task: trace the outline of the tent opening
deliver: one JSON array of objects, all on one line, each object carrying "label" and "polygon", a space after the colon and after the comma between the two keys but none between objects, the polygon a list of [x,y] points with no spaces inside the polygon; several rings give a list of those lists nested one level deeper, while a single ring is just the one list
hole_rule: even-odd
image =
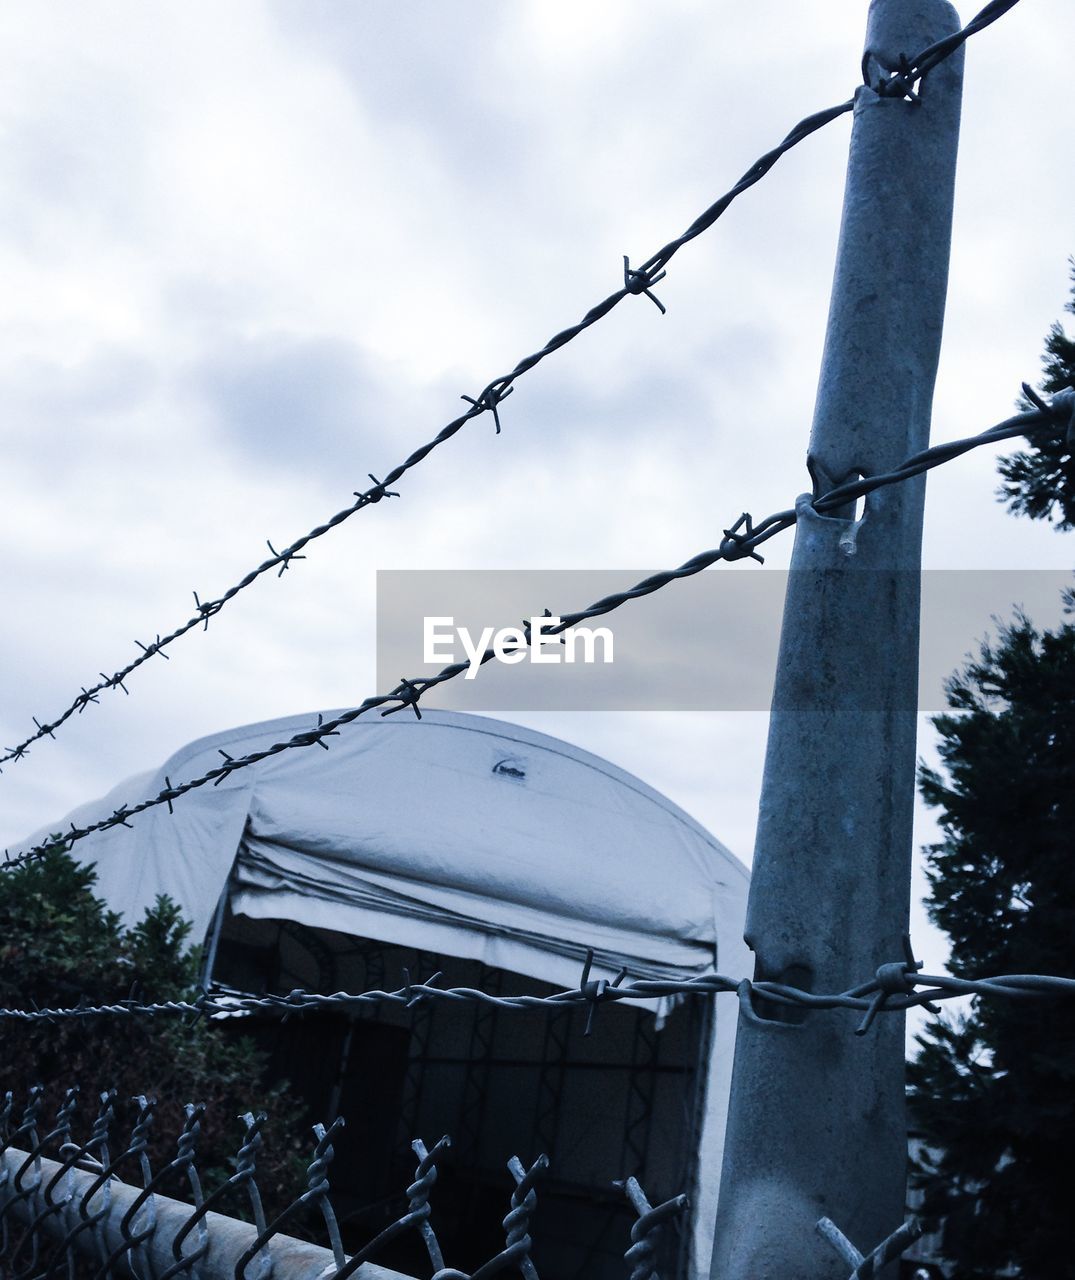
[{"label": "tent opening", "polygon": [[[678,1002],[660,1028],[652,1011],[619,1003],[598,1007],[591,1035],[585,1037],[586,1007],[504,1010],[488,1004],[423,1001],[410,1008],[384,1004],[282,1022],[255,1017],[224,1018],[226,1027],[255,1039],[266,1054],[269,1078],[287,1077],[313,1123],[344,1115],[347,1121],[328,1172],[347,1248],[354,1251],[399,1215],[414,1171],[413,1138],[432,1146],[444,1133],[451,1136],[431,1202],[437,1236],[457,1266],[478,1267],[504,1245],[503,1227],[512,1181],[505,1162],[514,1154],[526,1165],[547,1153],[551,1166],[539,1184],[534,1258],[539,1274],[551,1280],[620,1280],[633,1214],[613,1181],[636,1176],[654,1204],[693,1187],[704,1113],[706,1068],[712,1034],[712,1002],[691,996]],[[282,919],[248,917],[225,911],[211,975],[217,985],[249,994],[391,990],[440,972],[439,987],[473,987],[492,994],[546,995],[557,989],[544,982],[470,960],[424,952]],[[660,1274],[680,1278],[688,1275],[691,1223],[686,1214],[664,1233]],[[420,1243],[407,1232],[381,1264],[415,1275],[429,1266]]]}]

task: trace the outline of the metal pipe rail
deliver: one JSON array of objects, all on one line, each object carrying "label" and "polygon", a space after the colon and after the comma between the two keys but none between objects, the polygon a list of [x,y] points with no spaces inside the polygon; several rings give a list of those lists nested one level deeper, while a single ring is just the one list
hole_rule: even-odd
[{"label": "metal pipe rail", "polygon": [[[159,1277],[191,1273],[208,1280],[232,1280],[241,1261],[259,1236],[257,1226],[210,1210],[190,1229],[195,1210],[189,1204],[112,1179],[102,1183],[99,1170],[73,1166],[11,1147],[0,1158],[0,1212],[14,1258],[5,1259],[2,1274],[18,1275],[17,1254],[34,1251],[37,1261],[31,1273],[47,1272],[61,1257],[52,1258],[36,1237],[43,1233],[54,1243],[57,1256],[74,1250],[100,1267],[108,1258],[119,1274],[142,1280],[146,1273]],[[274,1280],[313,1280],[334,1275],[337,1269],[332,1250],[285,1235],[274,1235],[263,1253],[261,1267],[247,1272],[248,1276],[273,1274]],[[409,1276],[372,1263],[362,1264],[361,1280],[414,1280]]]}]

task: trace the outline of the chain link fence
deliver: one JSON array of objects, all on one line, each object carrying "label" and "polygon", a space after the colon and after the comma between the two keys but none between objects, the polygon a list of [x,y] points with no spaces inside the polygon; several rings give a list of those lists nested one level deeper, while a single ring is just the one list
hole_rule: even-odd
[{"label": "chain link fence", "polygon": [[[344,1280],[357,1272],[367,1280],[430,1274],[440,1280],[487,1280],[500,1274],[538,1280],[532,1225],[549,1160],[540,1154],[527,1165],[517,1155],[507,1159],[503,1192],[502,1247],[476,1265],[454,1266],[441,1247],[434,1194],[442,1162],[450,1158],[451,1139],[445,1135],[429,1147],[417,1138],[411,1145],[415,1160],[413,1180],[399,1191],[398,1213],[369,1239],[350,1241],[334,1210],[330,1194],[331,1166],[345,1121],[339,1116],[329,1128],[316,1124],[303,1184],[289,1204],[272,1213],[263,1202],[256,1175],[264,1115],[243,1115],[244,1131],[233,1162],[235,1171],[210,1191],[198,1167],[198,1137],[205,1106],[188,1104],[173,1158],[154,1172],[146,1150],[158,1103],[139,1095],[133,1125],[128,1133],[118,1125],[116,1092],[103,1093],[87,1137],[75,1138],[78,1089],[70,1088],[52,1120],[43,1117],[42,1089],[34,1087],[18,1111],[9,1091],[0,1110],[0,1274],[7,1280],[125,1276],[163,1280],[186,1275],[195,1280]],[[635,1178],[614,1184],[637,1216],[623,1245],[624,1275],[629,1280],[654,1278],[663,1225],[689,1208],[685,1194],[652,1206]],[[423,1263],[412,1271],[395,1269],[417,1253]]]}]

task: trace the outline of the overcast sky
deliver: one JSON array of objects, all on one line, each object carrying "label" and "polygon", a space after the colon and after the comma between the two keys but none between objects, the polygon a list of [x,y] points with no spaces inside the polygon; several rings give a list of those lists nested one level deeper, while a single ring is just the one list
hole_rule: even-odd
[{"label": "overcast sky", "polygon": [[[4,605],[0,742],[12,744],[147,641],[189,616],[193,590],[214,597],[262,558],[334,511],[433,433],[487,383],[619,285],[624,252],[639,262],[684,227],[802,116],[848,97],[859,78],[865,0],[651,0],[430,0],[408,3],[97,3],[0,8],[5,74],[0,85],[0,356]],[[133,678],[0,778],[3,842],[10,843],[199,736],[237,724],[359,701],[374,690],[374,572],[385,568],[658,569],[718,543],[730,518],[784,508],[807,486],[805,455],[835,252],[850,120],[845,116],[787,156],[707,234],[681,252],[657,291],[669,314],[634,299],[522,380],[502,411],[503,435],[483,416],[399,485],[403,496],[358,514],[280,580],[270,576]],[[1075,186],[1070,160],[1071,0],[1028,0],[969,44],[950,289],[933,439],[966,435],[1008,415],[1022,379],[1038,380],[1043,336],[1067,299]],[[581,713],[513,717],[603,754],[669,794],[749,863],[767,723],[763,713]],[[1072,538],[1007,514],[995,500],[995,456],[983,450],[935,472],[928,484],[925,565],[936,568],[1069,568]],[[936,967],[946,951],[915,909],[918,948]],[[786,567],[792,539],[769,543],[767,565]],[[991,605],[1006,616],[1016,587]],[[918,843],[935,832],[920,812]]]}]

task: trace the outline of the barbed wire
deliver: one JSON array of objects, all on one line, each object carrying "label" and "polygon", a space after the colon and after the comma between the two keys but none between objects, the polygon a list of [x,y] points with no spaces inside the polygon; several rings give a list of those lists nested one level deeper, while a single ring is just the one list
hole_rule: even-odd
[{"label": "barbed wire", "polygon": [[590,978],[594,952],[588,952],[578,987],[545,994],[493,994],[474,987],[438,987],[439,972],[417,983],[404,970],[404,984],[397,989],[323,994],[297,989],[287,994],[249,995],[220,988],[199,992],[193,999],[152,1002],[130,999],[107,1004],[25,1009],[0,1008],[0,1023],[57,1023],[102,1018],[137,1019],[161,1016],[198,1017],[250,1017],[265,1015],[283,1020],[308,1014],[350,1012],[383,1005],[411,1008],[422,1002],[459,1005],[478,1004],[511,1011],[587,1007],[588,1015],[584,1035],[590,1035],[598,1005],[623,1002],[734,993],[745,1008],[756,1015],[755,997],[774,1005],[820,1010],[849,1009],[863,1014],[854,1034],[866,1035],[879,1014],[924,1006],[936,1013],[938,1002],[965,996],[1029,999],[1051,996],[1075,997],[1075,978],[1054,975],[1020,974],[971,979],[922,973],[908,938],[903,939],[904,959],[880,965],[873,977],[840,993],[818,993],[776,981],[737,979],[716,973],[679,978],[626,980],[626,968],[612,980]]},{"label": "barbed wire", "polygon": [[[551,1162],[541,1154],[527,1168],[516,1155],[506,1161],[511,1183],[508,1211],[502,1221],[505,1246],[472,1273],[445,1266],[445,1252],[432,1221],[431,1197],[452,1142],[446,1135],[428,1149],[419,1138],[410,1143],[417,1164],[412,1182],[386,1205],[396,1216],[349,1256],[330,1198],[329,1170],[345,1119],[312,1126],[315,1140],[302,1191],[270,1221],[257,1182],[257,1159],[263,1144],[264,1113],[242,1115],[244,1133],[229,1176],[207,1195],[197,1165],[197,1145],[206,1106],[187,1104],[174,1158],[154,1173],[146,1151],[158,1102],[141,1094],[134,1099],[137,1112],[129,1138],[116,1135],[116,1090],[99,1094],[100,1108],[89,1138],[81,1143],[71,1136],[79,1089],[68,1088],[52,1125],[39,1137],[45,1091],[34,1085],[18,1123],[13,1123],[14,1095],[8,1091],[0,1108],[0,1270],[8,1280],[44,1280],[61,1270],[75,1276],[76,1253],[86,1254],[104,1277],[124,1258],[131,1273],[166,1280],[182,1275],[227,1280],[268,1280],[268,1276],[318,1276],[320,1280],[346,1280],[402,1236],[416,1236],[439,1280],[482,1280],[514,1271],[525,1280],[538,1280],[530,1231],[537,1204],[537,1188]],[[630,1280],[657,1280],[658,1247],[663,1225],[690,1208],[685,1194],[652,1206],[636,1179],[611,1182],[637,1216],[624,1257]],[[282,1234],[287,1225],[309,1209],[319,1213],[329,1248]],[[189,1203],[162,1194],[161,1186],[177,1182],[189,1186]],[[225,1212],[234,1200],[249,1208],[253,1223],[238,1220]],[[138,1170],[141,1184],[127,1184],[118,1174],[133,1164]]]},{"label": "barbed wire", "polygon": [[[817,131],[854,108],[854,98],[804,117],[777,146],[756,160],[735,185],[711,204],[686,230],[633,269],[624,255],[624,285],[590,309],[579,321],[552,336],[541,349],[518,361],[511,371],[488,382],[477,397],[461,396],[471,406],[385,474],[383,481],[369,472],[372,487],[354,492],[355,501],[278,552],[270,541],[266,541],[271,555],[216,598],[204,601],[194,590],[195,614],[164,636],[158,632],[150,644],[134,641],[141,653],[110,675],[100,671],[100,681],[83,686],[65,709],[52,720],[41,721],[34,715],[35,732],[0,754],[0,766],[26,758],[33,743],[50,738],[75,715],[80,715],[105,692],[120,689],[128,695],[125,680],[153,657],[170,658],[165,649],[200,625],[204,628],[236,596],[275,568],[279,577],[303,556],[304,549],[363,509],[399,494],[391,488],[442,444],[457,434],[470,420],[491,412],[497,435],[501,432],[499,406],[513,391],[515,382],[549,356],[606,316],[628,296],[646,295],[664,314],[665,308],[652,292],[652,287],[665,277],[668,264],[679,250],[712,227],[738,196],[762,180],[782,156]],[[928,47],[912,59],[903,58],[887,79],[870,86],[881,95],[915,98],[914,85],[976,33],[1014,7],[1018,0],[993,0],[959,32]],[[864,81],[869,85],[867,63],[863,62]]]},{"label": "barbed wire", "polygon": [[[419,700],[430,690],[496,658],[496,650],[490,646],[477,659],[449,664],[434,676],[404,677],[390,693],[372,696],[327,721],[319,714],[316,725],[287,739],[236,758],[220,748],[223,763],[194,778],[174,785],[167,776],[165,789],[132,805],[122,804],[107,817],[81,826],[72,823],[69,830],[14,855],[5,849],[4,869],[11,869],[55,851],[67,851],[86,836],[121,825],[130,826],[128,819],[163,804],[173,813],[173,801],[207,784],[217,785],[232,774],[286,751],[318,745],[328,750],[327,739],[339,735],[340,729],[376,709],[386,715],[410,708],[420,720]],[[846,482],[820,496],[804,500],[819,514],[838,510],[880,488],[904,482],[979,447],[1061,425],[1065,430],[1075,418],[1075,389],[1059,392],[1047,404],[1025,383],[1022,388],[1038,407],[1007,419],[977,435],[940,444],[912,455],[891,471]],[[610,594],[583,609],[559,616],[560,622],[542,629],[543,637],[554,636],[583,621],[608,614],[628,602],[655,593],[671,583],[696,574],[720,562],[732,562],[749,557],[763,563],[756,547],[796,524],[800,513],[795,507],[772,514],[755,526],[749,513],[742,513],[717,548],[701,552],[680,566],[650,576],[626,590]],[[520,626],[528,646],[534,642],[529,621]]]},{"label": "barbed wire", "polygon": [[270,556],[217,598],[204,601],[194,592],[196,612],[178,627],[146,644],[134,641],[141,653],[111,675],[101,671],[99,682],[84,687],[63,712],[48,722],[32,717],[36,731],[0,755],[0,766],[26,757],[33,743],[54,735],[73,715],[80,714],[105,691],[119,689],[128,694],[124,681],[155,655],[168,659],[165,649],[200,625],[207,629],[209,621],[232,599],[274,568],[280,578],[310,543],[331,531],[362,509],[399,494],[391,488],[438,447],[457,434],[470,420],[491,411],[497,434],[501,432],[499,405],[510,395],[520,377],[610,313],[628,296],[646,294],[663,313],[665,309],[650,290],[665,275],[665,266],[679,249],[711,227],[738,196],[761,180],[782,155],[828,123],[853,108],[853,99],[812,115],[799,122],[777,147],[763,155],[728,192],[707,208],[682,235],[669,242],[640,267],[631,269],[628,257],[624,256],[624,285],[590,309],[581,320],[551,337],[541,349],[520,360],[510,372],[490,381],[477,397],[462,396],[472,406],[447,424],[436,435],[387,472],[381,481],[371,473],[372,487],[355,493],[355,501],[278,552],[269,540]]}]

